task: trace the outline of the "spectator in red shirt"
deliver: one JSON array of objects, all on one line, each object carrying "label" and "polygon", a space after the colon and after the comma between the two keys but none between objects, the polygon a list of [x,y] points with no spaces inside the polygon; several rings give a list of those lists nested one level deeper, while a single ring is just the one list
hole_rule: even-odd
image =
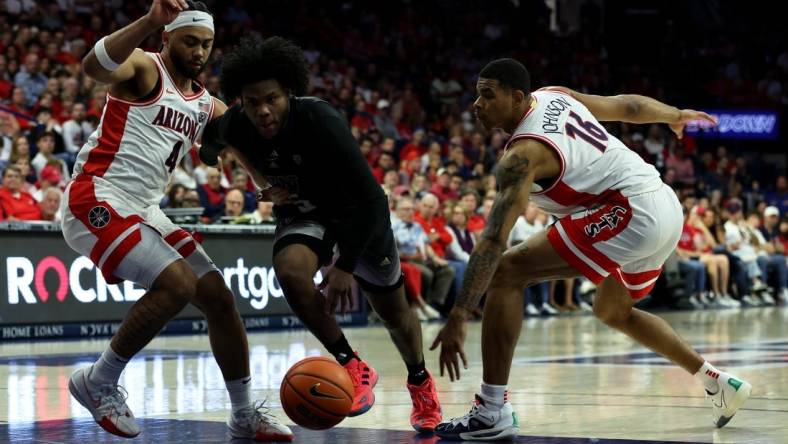
[{"label": "spectator in red shirt", "polygon": [[440,212],[441,207],[437,197],[433,194],[427,193],[419,200],[419,211],[415,214],[415,219],[422,227],[427,235],[430,247],[441,260],[446,262],[454,271],[454,284],[452,289],[456,295],[461,287],[467,265],[467,261],[457,260],[447,260],[447,250],[454,239],[446,227],[446,223]]},{"label": "spectator in red shirt", "polygon": [[716,254],[711,252],[711,247],[714,243],[714,239],[706,226],[702,223],[696,207],[686,213],[685,221],[681,237],[677,247],[677,253],[681,258],[700,261],[706,268],[711,282],[711,286],[717,303],[722,303],[721,306],[726,306],[729,302],[730,297],[728,293],[729,274],[730,266],[728,257],[723,254]]},{"label": "spectator in red shirt", "polygon": [[457,189],[450,187],[451,177],[446,168],[440,168],[437,172],[436,181],[430,189],[430,193],[434,194],[441,202],[441,203],[446,200],[455,200],[459,199],[459,193]]},{"label": "spectator in red shirt", "polygon": [[412,159],[413,154],[410,153],[415,153],[415,157],[421,157],[426,151],[426,146],[424,146],[424,139],[425,133],[423,129],[418,129],[413,133],[413,137],[411,141],[403,147],[400,153],[400,158],[404,160],[408,159]]},{"label": "spectator in red shirt", "polygon": [[467,230],[479,237],[484,228],[486,223],[484,218],[480,215],[477,212],[479,205],[479,196],[474,190],[466,190],[461,197],[460,203],[465,210],[467,219]]},{"label": "spectator in red shirt", "polygon": [[391,170],[395,169],[395,164],[393,156],[391,153],[383,152],[378,159],[376,167],[372,171],[378,183],[383,183],[383,179],[385,172]]},{"label": "spectator in red shirt", "polygon": [[675,171],[675,181],[687,184],[694,184],[695,180],[695,175],[694,166],[692,160],[685,156],[683,148],[679,147],[673,150],[672,150],[666,161],[666,167]]},{"label": "spectator in red shirt", "polygon": [[366,103],[362,100],[356,101],[355,114],[350,123],[352,127],[357,128],[361,133],[365,133],[372,125],[372,118],[370,114],[366,111]]},{"label": "spectator in red shirt", "polygon": [[202,207],[205,208],[204,216],[211,219],[220,215],[224,209],[224,202],[227,190],[221,186],[221,174],[216,168],[208,168],[206,174],[206,183],[199,187],[197,189]]},{"label": "spectator in red shirt", "polygon": [[12,90],[11,95],[11,103],[5,107],[10,111],[13,111],[21,130],[26,130],[30,128],[33,123],[33,117],[30,113],[30,110],[27,105],[27,98],[23,89],[16,85]]},{"label": "spectator in red shirt", "polygon": [[8,166],[3,174],[3,186],[0,190],[0,205],[3,209],[4,216],[3,217],[10,221],[25,220],[41,220],[41,211],[33,196],[28,193],[21,190],[23,180],[21,171],[16,166]]}]

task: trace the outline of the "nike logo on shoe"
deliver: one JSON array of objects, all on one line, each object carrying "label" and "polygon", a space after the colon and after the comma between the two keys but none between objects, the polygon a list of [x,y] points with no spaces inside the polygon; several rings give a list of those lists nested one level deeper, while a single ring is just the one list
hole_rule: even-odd
[{"label": "nike logo on shoe", "polygon": [[723,390],[720,394],[720,403],[719,405],[713,401],[712,402],[715,407],[720,408],[724,408],[728,405],[725,402],[724,396],[724,392]]},{"label": "nike logo on shoe", "polygon": [[320,385],[322,383],[316,383],[310,388],[309,393],[313,396],[323,398],[339,400],[342,399],[342,398],[318,391],[317,389]]},{"label": "nike logo on shoe", "polygon": [[241,381],[243,385],[244,384],[248,384],[251,380],[251,377],[249,377]]}]

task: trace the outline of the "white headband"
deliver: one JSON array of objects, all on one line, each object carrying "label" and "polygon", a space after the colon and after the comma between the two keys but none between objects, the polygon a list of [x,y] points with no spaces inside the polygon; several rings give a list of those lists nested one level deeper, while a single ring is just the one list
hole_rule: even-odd
[{"label": "white headband", "polygon": [[196,26],[208,28],[213,32],[214,28],[213,19],[211,15],[203,11],[190,10],[188,11],[180,12],[174,21],[164,27],[164,32],[170,32],[181,27],[192,26]]}]

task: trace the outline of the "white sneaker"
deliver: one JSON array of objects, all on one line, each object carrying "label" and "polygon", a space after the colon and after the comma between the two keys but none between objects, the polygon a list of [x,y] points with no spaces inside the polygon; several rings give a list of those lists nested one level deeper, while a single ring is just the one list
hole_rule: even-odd
[{"label": "white sneaker", "polygon": [[441,319],[441,314],[434,308],[430,305],[428,304],[421,308],[422,309],[429,320],[436,320]]},{"label": "white sneaker", "polygon": [[439,424],[435,429],[435,434],[442,438],[454,440],[483,441],[514,440],[519,433],[519,421],[510,402],[505,402],[501,410],[496,411],[490,410],[484,405],[484,401],[476,394],[476,399],[469,413],[461,417]]},{"label": "white sneaker", "polygon": [[538,308],[537,308],[532,304],[527,304],[525,310],[527,315],[530,316],[539,316],[540,312]]},{"label": "white sneaker", "polygon": [[764,305],[768,305],[773,306],[771,305],[776,305],[776,302],[772,295],[768,292],[762,292],[760,295],[762,301],[763,301]]},{"label": "white sneaker", "polygon": [[581,299],[578,305],[580,307],[581,311],[588,312],[593,312],[593,308],[592,305]]},{"label": "white sneaker", "polygon": [[706,391],[707,397],[711,399],[713,410],[713,421],[716,426],[720,428],[727,424],[735,414],[743,405],[749,397],[751,392],[752,386],[745,381],[737,379],[731,375],[720,371],[720,375],[718,379],[719,389],[714,395]]},{"label": "white sneaker", "polygon": [[779,297],[779,301],[783,304],[788,304],[788,288],[784,288],[780,293],[778,299]]},{"label": "white sneaker", "polygon": [[548,303],[546,302],[542,304],[541,309],[541,314],[553,316],[551,315],[557,315],[558,311],[552,306]]},{"label": "white sneaker", "polygon": [[756,307],[762,305],[761,301],[757,298],[752,296],[752,295],[747,294],[747,295],[742,296],[742,303],[746,306]]},{"label": "white sneaker", "polygon": [[741,302],[733,298],[729,295],[725,294],[721,296],[721,298],[729,307],[734,308],[740,308],[741,306]]},{"label": "white sneaker", "polygon": [[126,402],[128,395],[124,388],[117,386],[105,385],[95,388],[87,380],[93,369],[93,365],[76,370],[69,379],[69,391],[79,403],[89,411],[95,420],[103,429],[112,434],[126,438],[136,437],[140,432],[140,428]]},{"label": "white sneaker", "polygon": [[422,307],[417,307],[416,306],[415,311],[417,317],[420,322],[424,322],[428,321],[428,318],[424,311]]},{"label": "white sneaker", "polygon": [[277,418],[268,412],[271,410],[265,405],[265,401],[258,401],[254,406],[240,412],[231,414],[231,417],[227,424],[230,431],[230,435],[234,438],[250,439],[261,442],[282,441],[293,441],[293,433],[289,427],[279,422]]},{"label": "white sneaker", "polygon": [[714,307],[714,303],[709,297],[706,292],[701,291],[698,294],[697,300],[705,307],[709,308],[713,308]]}]

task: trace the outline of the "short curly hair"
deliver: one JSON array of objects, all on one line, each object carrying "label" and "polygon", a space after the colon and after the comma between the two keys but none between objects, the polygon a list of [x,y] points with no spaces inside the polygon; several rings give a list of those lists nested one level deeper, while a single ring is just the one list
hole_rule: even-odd
[{"label": "short curly hair", "polygon": [[240,96],[243,86],[271,79],[276,80],[285,90],[294,95],[301,96],[307,93],[309,82],[309,72],[308,63],[301,48],[286,39],[275,36],[263,40],[258,37],[250,37],[242,39],[239,46],[225,56],[221,68],[220,83],[225,99],[232,100]]}]

